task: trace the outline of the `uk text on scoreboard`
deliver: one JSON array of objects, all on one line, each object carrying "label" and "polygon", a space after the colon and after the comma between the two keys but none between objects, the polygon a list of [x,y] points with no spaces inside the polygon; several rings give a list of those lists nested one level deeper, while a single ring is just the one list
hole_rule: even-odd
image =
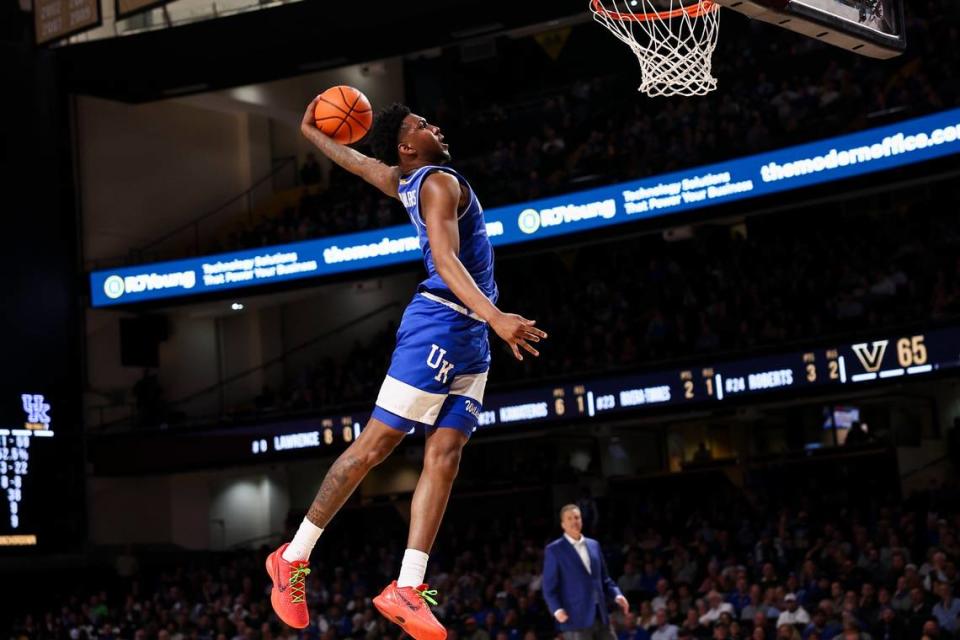
[{"label": "uk text on scoreboard", "polygon": [[[515,244],[689,211],[716,204],[775,193],[889,169],[960,152],[960,108],[888,126],[683,171],[485,211],[488,235],[495,246]],[[230,253],[92,272],[90,276],[91,304],[95,307],[134,303],[147,300],[204,294],[239,288],[262,286],[296,279],[320,277],[420,260],[419,245],[410,225],[400,225],[369,231]]]}]

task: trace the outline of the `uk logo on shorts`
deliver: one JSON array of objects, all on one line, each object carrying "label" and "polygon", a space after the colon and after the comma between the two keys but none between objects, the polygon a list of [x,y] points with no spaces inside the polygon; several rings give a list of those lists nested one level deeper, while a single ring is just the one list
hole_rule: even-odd
[{"label": "uk logo on shorts", "polygon": [[426,360],[427,366],[438,371],[434,378],[437,382],[447,383],[448,379],[448,374],[456,365],[443,359],[447,351],[435,344],[432,344],[432,348]]}]

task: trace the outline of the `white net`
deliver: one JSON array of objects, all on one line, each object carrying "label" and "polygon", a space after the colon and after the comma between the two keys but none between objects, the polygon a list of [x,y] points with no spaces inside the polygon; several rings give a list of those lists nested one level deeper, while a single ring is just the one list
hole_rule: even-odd
[{"label": "white net", "polygon": [[717,81],[712,74],[712,55],[717,43],[719,27],[719,5],[707,0],[591,0],[590,7],[594,18],[630,47],[639,60],[642,81],[638,89],[649,96],[694,96],[705,95],[716,88]]}]

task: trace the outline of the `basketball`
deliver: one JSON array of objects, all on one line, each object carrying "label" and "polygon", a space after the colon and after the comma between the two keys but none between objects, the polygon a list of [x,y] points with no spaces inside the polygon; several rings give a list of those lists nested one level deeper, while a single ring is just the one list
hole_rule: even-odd
[{"label": "basketball", "polygon": [[357,89],[346,85],[340,85],[329,88],[320,95],[315,108],[315,117],[317,128],[340,144],[352,144],[363,138],[372,125],[373,117],[371,104],[364,94]]}]

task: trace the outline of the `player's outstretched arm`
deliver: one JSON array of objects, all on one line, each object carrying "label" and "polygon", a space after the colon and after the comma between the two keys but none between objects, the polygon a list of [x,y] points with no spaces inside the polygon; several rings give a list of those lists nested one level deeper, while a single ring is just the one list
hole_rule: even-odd
[{"label": "player's outstretched arm", "polygon": [[457,209],[461,193],[459,181],[449,173],[435,172],[426,177],[420,191],[420,208],[426,227],[434,263],[439,274],[456,296],[481,318],[507,343],[518,360],[523,360],[521,348],[537,357],[539,353],[531,344],[547,337],[546,333],[535,326],[536,321],[526,319],[516,314],[503,313],[485,296],[458,257],[460,248]]},{"label": "player's outstretched arm", "polygon": [[336,142],[317,128],[314,115],[317,99],[316,97],[308,106],[301,122],[301,133],[329,159],[346,170],[360,177],[392,198],[398,199],[399,173],[399,168],[387,166],[378,160],[369,157],[349,147]]}]

